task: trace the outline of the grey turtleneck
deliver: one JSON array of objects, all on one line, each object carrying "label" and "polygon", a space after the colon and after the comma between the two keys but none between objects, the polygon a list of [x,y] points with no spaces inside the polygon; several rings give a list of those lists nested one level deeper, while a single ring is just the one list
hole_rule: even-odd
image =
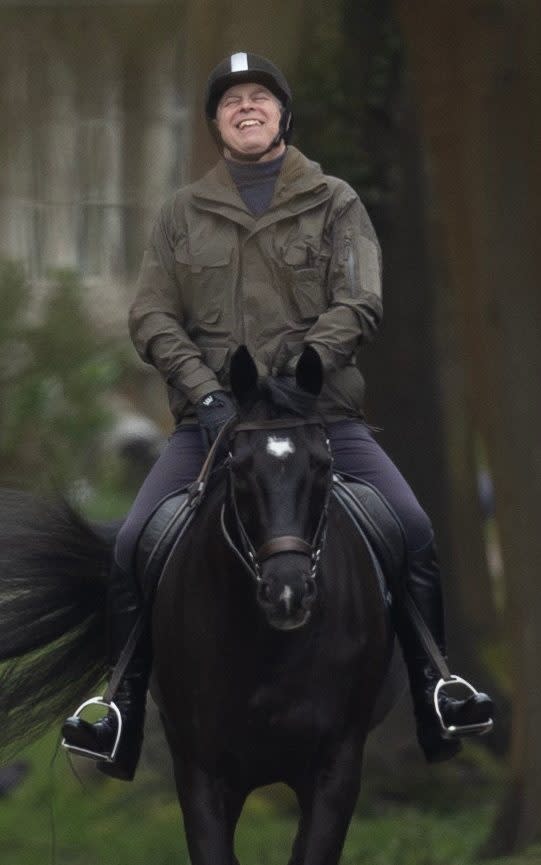
[{"label": "grey turtleneck", "polygon": [[258,216],[265,212],[270,205],[273,195],[276,181],[281,169],[285,155],[285,151],[278,157],[272,160],[264,162],[238,162],[226,159],[226,164],[237,187],[242,200],[254,216]]}]

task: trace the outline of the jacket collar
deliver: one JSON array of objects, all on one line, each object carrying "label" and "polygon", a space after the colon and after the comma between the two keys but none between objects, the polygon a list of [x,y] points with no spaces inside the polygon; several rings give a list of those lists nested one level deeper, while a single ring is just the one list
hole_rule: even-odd
[{"label": "jacket collar", "polygon": [[242,225],[252,233],[287,216],[295,215],[318,205],[330,197],[330,190],[325,177],[319,165],[309,160],[295,147],[288,146],[282,167],[276,183],[273,199],[268,210],[258,218],[254,217],[247,208],[241,198],[224,160],[220,160],[210,171],[192,185],[193,202],[198,209],[218,213]]}]

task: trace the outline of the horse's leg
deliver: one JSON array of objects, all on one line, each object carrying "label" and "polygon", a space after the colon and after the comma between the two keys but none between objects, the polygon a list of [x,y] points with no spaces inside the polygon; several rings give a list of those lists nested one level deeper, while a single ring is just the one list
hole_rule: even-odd
[{"label": "horse's leg", "polygon": [[183,762],[182,766],[175,767],[177,790],[183,814],[186,837],[192,865],[239,865],[233,851],[233,843],[236,824],[245,800],[244,795],[227,787],[222,778],[213,777],[197,766],[187,766]]},{"label": "horse's leg", "polygon": [[225,795],[225,799],[226,817],[228,832],[229,843],[232,851],[232,865],[240,865],[239,861],[234,853],[234,839],[236,827],[247,795],[228,790]]},{"label": "horse's leg", "polygon": [[315,770],[310,779],[305,779],[297,788],[301,815],[298,832],[289,865],[338,865],[342,849],[359,791],[362,760],[363,743],[357,732],[354,736],[339,744],[328,757],[324,764]]}]

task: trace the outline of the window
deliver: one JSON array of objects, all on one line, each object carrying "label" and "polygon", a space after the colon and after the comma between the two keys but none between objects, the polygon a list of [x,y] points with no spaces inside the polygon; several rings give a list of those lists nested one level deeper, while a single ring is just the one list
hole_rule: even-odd
[{"label": "window", "polygon": [[51,268],[75,267],[87,281],[121,282],[138,267],[149,225],[162,201],[185,180],[189,134],[187,109],[183,105],[179,39],[169,36],[158,51],[155,40],[147,56],[137,56],[136,77],[102,16],[89,19],[94,23],[81,35],[81,19],[65,18],[60,36],[58,19],[48,12],[37,16],[21,12],[19,24],[0,34],[0,108],[4,122],[0,137],[0,154],[4,165],[0,187],[0,254],[25,261],[32,280],[43,280]]}]

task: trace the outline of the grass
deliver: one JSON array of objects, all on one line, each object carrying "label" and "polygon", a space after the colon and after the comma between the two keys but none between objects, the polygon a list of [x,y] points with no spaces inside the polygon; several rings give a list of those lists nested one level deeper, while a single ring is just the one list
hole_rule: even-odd
[{"label": "grass", "polygon": [[[189,865],[178,805],[170,783],[148,769],[139,772],[135,782],[128,785],[105,778],[86,763],[77,763],[84,770],[83,785],[71,773],[65,754],[59,753],[53,768],[49,767],[56,740],[50,735],[20,756],[31,767],[26,781],[0,801],[1,862],[7,865],[144,865]],[[495,808],[494,797],[483,790],[482,795],[456,796],[459,785],[457,775],[441,782],[435,774],[416,791],[414,801],[403,792],[401,802],[387,801],[368,790],[362,795],[357,814],[351,824],[341,865],[469,865],[475,862],[475,852],[489,831]],[[251,796],[239,824],[236,847],[240,862],[252,865],[286,865],[296,825],[296,815],[292,797],[278,787]],[[541,865],[541,850],[533,850],[521,857],[501,860],[484,865]]]}]

